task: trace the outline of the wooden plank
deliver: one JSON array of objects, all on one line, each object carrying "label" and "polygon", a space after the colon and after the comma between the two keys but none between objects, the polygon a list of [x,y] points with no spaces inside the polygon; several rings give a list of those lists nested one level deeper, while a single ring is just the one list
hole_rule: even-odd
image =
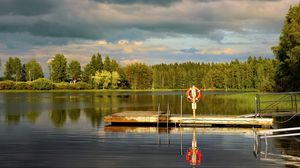
[{"label": "wooden plank", "polygon": [[[237,135],[242,135],[253,136],[253,129],[251,128],[247,128],[227,127],[203,127],[201,128],[197,128],[198,131],[201,131],[201,134],[212,134]],[[134,126],[106,126],[104,129],[105,132],[117,132],[136,133],[167,133],[167,128],[165,127],[160,127],[159,129],[156,127],[140,127]],[[182,132],[193,132],[193,128],[189,127],[170,127],[169,129],[169,133],[174,134],[179,134]],[[262,131],[266,129],[260,128],[259,128],[255,130],[258,131]]]},{"label": "wooden plank", "polygon": [[[211,125],[245,125],[250,126],[248,125],[256,126],[271,127],[273,123],[273,119],[271,118],[243,118],[235,116],[198,116],[194,118],[190,115],[184,115],[182,118],[178,115],[171,115],[170,114],[168,123],[173,124],[177,123],[188,124]],[[158,118],[160,123],[165,123],[167,122],[167,118],[166,114],[159,114],[159,117],[156,111],[127,111],[125,112],[117,113],[110,116],[106,116],[104,119],[105,122],[112,123],[133,123],[131,124],[137,123],[154,124],[158,122]]]}]

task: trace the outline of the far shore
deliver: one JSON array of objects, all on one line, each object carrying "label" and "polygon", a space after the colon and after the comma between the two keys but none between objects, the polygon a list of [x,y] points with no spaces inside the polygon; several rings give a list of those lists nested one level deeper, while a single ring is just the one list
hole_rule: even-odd
[{"label": "far shore", "polygon": [[[186,91],[186,89],[89,89],[85,90],[59,89],[55,89],[53,90],[0,90],[0,93],[12,93],[31,92],[38,92],[36,93],[43,92],[167,92],[182,91]],[[202,91],[213,92],[260,92],[256,89],[215,89],[201,89]]]}]

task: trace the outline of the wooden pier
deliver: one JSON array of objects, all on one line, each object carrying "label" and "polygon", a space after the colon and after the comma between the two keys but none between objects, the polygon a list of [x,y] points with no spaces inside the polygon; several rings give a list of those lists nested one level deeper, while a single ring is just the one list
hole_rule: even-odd
[{"label": "wooden pier", "polygon": [[198,115],[194,119],[192,115],[183,115],[183,116],[176,114],[168,115],[163,113],[159,113],[156,111],[125,111],[108,116],[104,117],[104,121],[113,125],[153,125],[164,126],[168,125],[185,126],[220,126],[243,127],[256,127],[271,128],[273,123],[273,118],[244,118],[236,116],[206,116]]}]

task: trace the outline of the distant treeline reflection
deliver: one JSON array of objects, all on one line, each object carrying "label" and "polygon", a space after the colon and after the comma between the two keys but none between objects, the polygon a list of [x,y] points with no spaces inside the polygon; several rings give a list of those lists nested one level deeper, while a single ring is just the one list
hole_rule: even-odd
[{"label": "distant treeline reflection", "polygon": [[[9,93],[3,94],[4,108],[7,124],[17,124],[20,122],[27,122],[33,124],[37,123],[38,119],[50,120],[55,127],[62,127],[67,123],[76,123],[80,120],[85,118],[94,127],[100,126],[103,116],[123,111],[156,111],[159,103],[162,111],[166,111],[169,103],[171,114],[180,114],[180,96],[183,96],[183,113],[189,113],[192,111],[191,104],[187,102],[185,97],[184,92],[164,92],[160,94],[153,92],[135,92],[121,93],[117,92],[99,93],[73,93],[19,93],[13,94]],[[254,113],[254,98],[255,94],[251,93],[234,93],[214,94],[209,92],[205,92],[203,98],[198,104],[197,114],[202,115],[236,115]]]}]

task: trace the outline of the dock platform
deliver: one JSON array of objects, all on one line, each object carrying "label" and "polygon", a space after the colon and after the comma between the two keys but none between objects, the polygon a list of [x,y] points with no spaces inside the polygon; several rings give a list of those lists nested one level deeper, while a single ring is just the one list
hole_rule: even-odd
[{"label": "dock platform", "polygon": [[220,126],[243,127],[256,127],[271,128],[273,124],[273,118],[244,118],[237,116],[209,116],[199,115],[195,118],[191,115],[184,114],[182,117],[178,114],[168,115],[164,113],[157,114],[159,113],[156,111],[123,111],[125,112],[116,113],[112,115],[104,117],[104,121],[107,123],[110,123],[110,125],[154,125],[163,126],[167,125],[194,126]]}]

